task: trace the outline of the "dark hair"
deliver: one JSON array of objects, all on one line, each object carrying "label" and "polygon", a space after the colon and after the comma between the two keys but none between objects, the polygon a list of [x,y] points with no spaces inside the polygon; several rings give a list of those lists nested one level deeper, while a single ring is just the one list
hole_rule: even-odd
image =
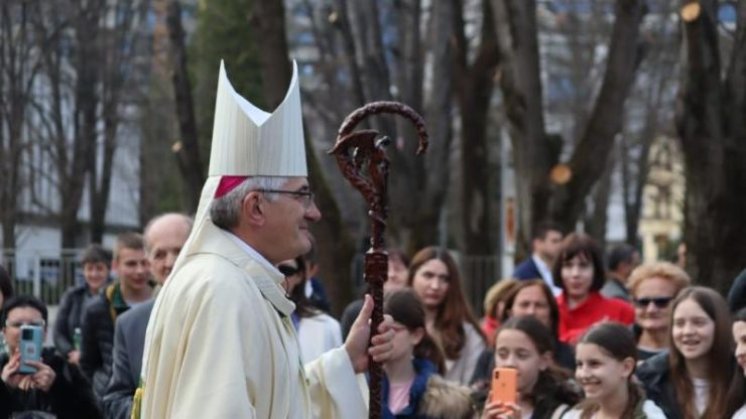
[{"label": "dark hair", "polygon": [[[568,381],[569,373],[552,362],[547,369],[540,371],[536,384],[527,397],[534,406],[534,411],[541,410],[537,408],[540,404],[559,401],[564,404],[573,405],[580,401],[580,396],[572,387]],[[497,330],[495,337],[495,343],[498,340],[500,333],[506,330],[516,330],[525,334],[531,341],[540,355],[550,353],[550,359],[554,359],[555,349],[555,338],[546,326],[533,316],[517,316],[509,319]]]},{"label": "dark hair", "polygon": [[599,291],[603,287],[605,280],[605,272],[601,250],[595,240],[588,235],[581,233],[571,233],[563,240],[560,252],[554,264],[552,272],[554,281],[556,285],[565,291],[564,282],[561,275],[563,265],[572,259],[577,256],[582,256],[589,260],[593,266],[593,279],[589,292]]},{"label": "dark hair", "polygon": [[143,237],[141,234],[134,232],[126,232],[118,235],[116,241],[114,249],[114,259],[117,260],[122,249],[145,250]]},{"label": "dark hair", "polygon": [[[682,290],[673,301],[671,312],[671,324],[675,325],[673,319],[677,306],[686,300],[693,300],[707,315],[714,322],[715,326],[713,343],[706,357],[709,366],[707,378],[710,384],[708,402],[704,412],[701,417],[714,418],[725,417],[725,411],[727,407],[727,388],[733,376],[733,361],[732,340],[730,317],[727,304],[721,295],[709,288],[698,286],[692,286]],[[685,358],[673,344],[668,356],[671,370],[671,380],[675,390],[677,402],[681,407],[685,419],[698,417],[694,403],[694,392],[691,378],[686,368]],[[673,325],[670,333],[673,334]],[[723,368],[724,363],[727,367]]]},{"label": "dark hair", "polygon": [[296,306],[296,313],[302,318],[311,317],[319,313],[310,302],[305,294],[305,285],[307,280],[306,275],[306,264],[304,256],[299,256],[293,259],[297,266],[298,271],[296,275],[300,275],[301,279],[299,283],[294,287],[289,296]]},{"label": "dark hair", "polygon": [[555,222],[549,221],[545,221],[538,224],[533,230],[531,238],[533,240],[544,240],[548,232],[554,231],[558,232],[563,235],[563,230],[561,226]]},{"label": "dark hair", "polygon": [[10,311],[19,308],[29,307],[35,309],[40,312],[45,323],[48,323],[48,313],[46,305],[39,299],[30,295],[23,294],[12,297],[4,302],[0,316],[0,323],[4,326]]},{"label": "dark hair", "polygon": [[6,269],[0,264],[0,292],[2,295],[4,301],[14,295],[13,283]]},{"label": "dark hair", "polygon": [[446,265],[449,276],[449,287],[444,299],[438,307],[433,329],[440,331],[439,339],[446,357],[451,360],[457,358],[466,341],[466,333],[464,329],[464,322],[469,323],[485,342],[485,338],[475,318],[469,305],[464,296],[461,283],[462,283],[458,268],[454,260],[446,250],[438,247],[431,246],[423,249],[416,253],[409,268],[408,285],[412,286],[415,275],[422,265],[431,260],[438,259]]},{"label": "dark hair", "polygon": [[[746,378],[743,373],[744,372],[737,372],[733,374],[733,378],[730,387],[729,385],[727,408],[725,417],[732,417],[738,409],[740,409],[746,402]],[[746,322],[746,308],[742,308],[734,314],[732,319],[733,325],[737,322]]]},{"label": "dark hair", "polygon": [[112,257],[110,252],[99,244],[94,243],[85,248],[83,252],[80,257],[80,261],[81,265],[103,263],[108,267],[110,267]]},{"label": "dark hair", "polygon": [[410,263],[410,259],[402,250],[395,248],[391,248],[387,250],[389,260],[394,259],[399,260],[405,267],[409,267]]},{"label": "dark hair", "polygon": [[628,244],[622,244],[615,247],[609,252],[608,257],[607,263],[608,269],[612,271],[616,270],[621,263],[626,262],[631,262],[634,254],[637,252],[637,249],[632,246]]},{"label": "dark hair", "polygon": [[548,303],[550,314],[550,328],[555,340],[559,335],[559,307],[553,294],[552,291],[546,283],[541,279],[528,280],[518,281],[518,283],[511,291],[505,302],[502,321],[505,321],[512,316],[511,312],[518,294],[525,289],[534,286],[539,286],[541,289]]},{"label": "dark hair", "polygon": [[[576,344],[593,344],[598,346],[608,355],[620,362],[629,358],[633,360],[633,368],[628,379],[628,400],[621,419],[634,419],[636,407],[645,397],[642,389],[633,381],[634,369],[638,359],[638,351],[635,337],[629,328],[616,322],[607,322],[597,324],[588,329]],[[581,417],[588,417],[600,408],[595,401],[586,400],[578,406],[582,410]]]},{"label": "dark hair", "polygon": [[437,368],[440,374],[444,373],[445,369],[444,357],[440,349],[428,333],[425,323],[425,311],[421,302],[413,290],[406,288],[394,291],[386,295],[384,303],[383,312],[391,316],[393,320],[405,326],[409,331],[413,332],[421,328],[424,334],[421,340],[414,348],[414,356],[420,358],[430,360]]}]

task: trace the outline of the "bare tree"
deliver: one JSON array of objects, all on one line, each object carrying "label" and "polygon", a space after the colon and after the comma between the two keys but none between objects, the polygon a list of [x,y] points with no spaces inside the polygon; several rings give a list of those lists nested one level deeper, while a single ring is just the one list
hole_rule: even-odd
[{"label": "bare tree", "polygon": [[475,57],[470,66],[468,58],[469,48],[465,30],[463,6],[461,0],[455,0],[455,33],[456,55],[455,66],[456,94],[460,108],[462,176],[461,183],[461,228],[463,232],[463,251],[469,255],[493,255],[497,242],[490,206],[497,179],[490,175],[488,162],[487,119],[499,54],[493,16],[492,7],[488,1],[481,1],[482,18],[480,42],[476,50]]},{"label": "bare tree", "polygon": [[681,15],[684,24],[685,58],[684,80],[680,92],[680,102],[677,108],[677,127],[681,140],[686,172],[685,227],[684,237],[687,247],[687,269],[700,282],[725,290],[737,273],[744,268],[743,256],[746,251],[746,197],[746,164],[746,48],[746,0],[733,1],[736,19],[730,47],[721,52],[721,41],[718,17],[718,1],[705,0],[698,2],[682,2]]},{"label": "bare tree", "polygon": [[126,120],[125,113],[141,102],[139,96],[142,87],[136,84],[137,76],[145,73],[143,56],[148,57],[147,47],[143,49],[140,29],[150,2],[142,1],[119,0],[107,3],[105,14],[116,16],[111,25],[104,23],[101,31],[99,73],[100,86],[96,93],[100,96],[100,117],[103,121],[103,128],[99,136],[102,147],[91,147],[88,163],[89,182],[88,186],[90,211],[90,240],[94,243],[102,243],[105,226],[105,217],[110,195],[114,155],[121,135],[120,128]]},{"label": "bare tree", "polygon": [[0,174],[0,203],[0,224],[2,224],[2,247],[14,248],[16,243],[15,229],[20,217],[22,198],[26,190],[22,166],[28,146],[28,140],[24,134],[24,129],[27,125],[27,116],[31,102],[32,90],[41,65],[40,56],[41,51],[35,49],[34,28],[39,15],[39,3],[35,2],[9,0],[0,4],[0,98]]},{"label": "bare tree", "polygon": [[535,225],[545,219],[552,219],[560,223],[568,230],[572,230],[584,209],[586,197],[596,181],[602,176],[616,136],[620,131],[625,101],[641,57],[640,50],[639,25],[645,13],[644,1],[616,0],[615,19],[608,50],[608,59],[601,87],[592,110],[570,157],[554,177],[550,177],[550,172],[559,160],[561,144],[558,138],[547,133],[543,112],[543,100],[536,17],[536,2],[532,0],[493,0],[498,38],[502,57],[501,82],[510,129],[518,185],[519,221],[519,246],[528,247],[528,234]]},{"label": "bare tree", "polygon": [[189,77],[187,65],[187,52],[185,42],[185,36],[181,20],[181,8],[179,0],[168,0],[166,19],[170,42],[171,63],[173,67],[172,81],[175,100],[176,112],[181,139],[175,151],[180,172],[184,180],[184,206],[190,213],[196,211],[205,177],[200,152],[194,105],[192,97],[192,88]]}]

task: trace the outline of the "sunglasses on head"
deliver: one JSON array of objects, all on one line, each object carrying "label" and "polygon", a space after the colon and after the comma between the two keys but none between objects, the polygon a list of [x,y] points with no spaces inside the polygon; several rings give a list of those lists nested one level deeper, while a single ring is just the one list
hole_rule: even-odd
[{"label": "sunglasses on head", "polygon": [[641,308],[647,307],[652,302],[657,308],[663,308],[667,307],[669,303],[673,300],[673,297],[654,297],[652,298],[643,298],[635,299],[634,301],[637,306]]},{"label": "sunglasses on head", "polygon": [[292,266],[288,265],[279,265],[277,268],[283,275],[287,277],[295,275],[299,273],[300,269],[297,267]]}]

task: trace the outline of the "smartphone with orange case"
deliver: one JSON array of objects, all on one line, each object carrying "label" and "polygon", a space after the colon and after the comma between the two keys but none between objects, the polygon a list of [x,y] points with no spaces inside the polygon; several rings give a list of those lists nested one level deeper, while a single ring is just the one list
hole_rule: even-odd
[{"label": "smartphone with orange case", "polygon": [[517,370],[510,368],[495,368],[493,371],[491,385],[491,401],[500,401],[504,403],[517,403]]}]

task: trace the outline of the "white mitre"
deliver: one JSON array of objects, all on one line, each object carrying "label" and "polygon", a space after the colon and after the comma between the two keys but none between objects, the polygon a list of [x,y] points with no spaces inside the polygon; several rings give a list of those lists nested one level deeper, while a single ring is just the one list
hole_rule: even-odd
[{"label": "white mitre", "polygon": [[293,61],[293,72],[289,88],[283,101],[272,114],[262,111],[242,97],[236,92],[227,77],[223,62],[221,61],[218,84],[210,161],[209,176],[307,176],[300,94],[297,72],[297,64]]}]

